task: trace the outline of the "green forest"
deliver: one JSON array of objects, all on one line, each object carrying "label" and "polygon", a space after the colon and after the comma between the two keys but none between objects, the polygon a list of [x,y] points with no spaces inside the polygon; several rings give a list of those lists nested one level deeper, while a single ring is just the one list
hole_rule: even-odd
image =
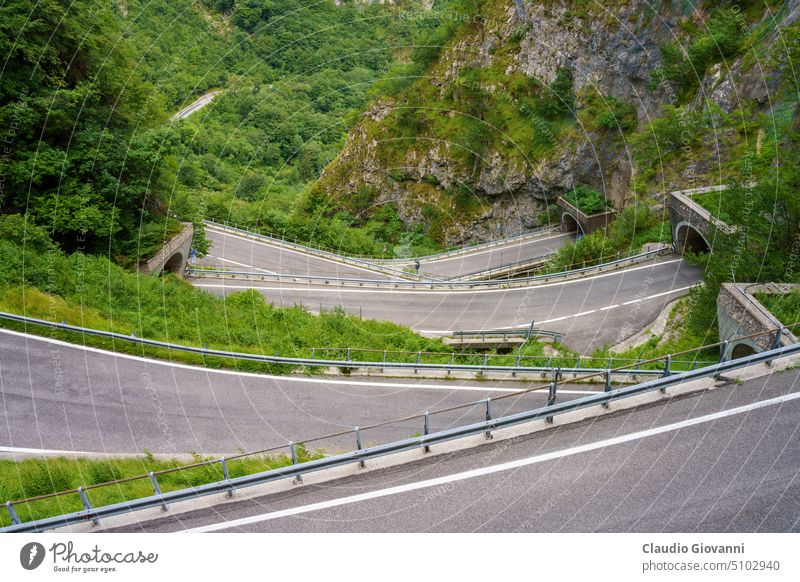
[{"label": "green forest", "polygon": [[[786,49],[766,53],[761,44],[774,28],[754,2],[699,3],[707,16],[702,26],[687,19],[676,31],[675,41],[661,44],[661,67],[651,80],[652,91],[665,81],[674,87],[677,99],[642,127],[631,104],[574,88],[572,73],[562,66],[548,85],[518,73],[505,75],[526,29],[511,33],[509,44],[494,49],[493,67],[465,66],[440,96],[425,74],[439,66],[444,47],[476,29],[473,12],[492,18],[511,4],[494,0],[445,0],[424,11],[422,0],[408,0],[391,5],[351,2],[284,0],[130,0],[113,3],[91,0],[29,2],[8,0],[0,20],[0,51],[5,57],[0,83],[0,118],[4,147],[0,163],[0,213],[21,217],[6,222],[4,286],[31,285],[64,298],[66,292],[53,269],[68,269],[74,253],[90,255],[88,266],[105,276],[147,259],[188,220],[195,224],[194,249],[207,251],[201,220],[228,222],[260,232],[359,255],[422,254],[442,249],[441,210],[425,202],[418,223],[401,220],[394,203],[375,204],[377,192],[366,187],[332,197],[316,180],[342,150],[349,131],[362,122],[366,109],[383,98],[400,99],[409,106],[393,110],[386,120],[399,136],[444,135],[469,146],[452,153],[465,165],[490,147],[512,156],[546,155],[560,136],[567,140],[577,124],[630,142],[636,164],[633,186],[638,201],[645,201],[674,161],[703,154],[710,138],[721,133],[732,153],[721,168],[735,186],[725,197],[704,202],[740,228],[715,248],[715,253],[691,258],[706,270],[705,285],[692,293],[691,324],[697,332],[714,328],[713,302],[720,283],[728,280],[799,281],[797,263],[800,217],[796,76],[781,75],[768,112],[748,102],[732,114],[710,109],[699,114],[689,107],[704,74],[716,64],[745,55],[778,71],[797,58],[798,25],[785,28]],[[647,241],[670,241],[664,218],[638,203],[618,210],[617,224],[605,235],[592,235],[561,249],[547,267],[553,270],[593,264],[635,250]],[[608,206],[600,191],[578,184],[569,195],[589,213]],[[49,263],[52,281],[38,276],[19,279],[11,267],[17,254],[37,265]],[[465,187],[452,190],[457,218],[466,219],[482,211]],[[211,104],[185,119],[173,120],[174,113],[210,91],[219,92]],[[473,115],[453,117],[426,110],[435,100]],[[400,157],[411,142],[400,140],[379,155]],[[587,4],[575,1],[570,19],[591,18]],[[480,117],[510,136],[508,141],[488,132]],[[539,216],[542,224],[555,219],[550,207]],[[748,26],[730,16],[740,12]],[[40,240],[43,231],[52,244]]]}]

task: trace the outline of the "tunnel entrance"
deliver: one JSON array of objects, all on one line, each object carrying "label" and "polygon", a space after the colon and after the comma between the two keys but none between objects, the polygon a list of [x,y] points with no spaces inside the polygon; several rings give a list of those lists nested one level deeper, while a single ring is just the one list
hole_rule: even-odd
[{"label": "tunnel entrance", "polygon": [[569,232],[576,232],[582,235],[583,234],[583,230],[579,222],[575,217],[568,213],[564,212],[561,218],[561,223],[562,231]]},{"label": "tunnel entrance", "polygon": [[697,254],[710,252],[710,247],[700,231],[688,224],[683,224],[678,226],[676,233],[676,250],[681,253],[687,250]]},{"label": "tunnel entrance", "polygon": [[755,354],[756,350],[752,346],[742,343],[736,345],[733,349],[731,353],[731,359],[737,359]]},{"label": "tunnel entrance", "polygon": [[169,272],[177,274],[181,274],[182,269],[184,262],[183,256],[179,251],[170,257],[164,264],[163,272]]}]

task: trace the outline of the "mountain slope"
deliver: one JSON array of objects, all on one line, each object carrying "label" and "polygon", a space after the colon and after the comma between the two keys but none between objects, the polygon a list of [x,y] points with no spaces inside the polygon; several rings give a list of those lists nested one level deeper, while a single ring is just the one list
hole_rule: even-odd
[{"label": "mountain slope", "polygon": [[379,100],[350,132],[344,152],[324,171],[316,192],[366,220],[385,202],[394,202],[407,229],[422,224],[431,237],[447,245],[536,227],[539,213],[559,195],[583,183],[600,191],[619,209],[637,198],[657,201],[668,190],[724,181],[741,172],[738,162],[749,149],[761,156],[775,155],[780,136],[770,126],[775,114],[782,120],[793,119],[796,89],[792,76],[785,71],[797,29],[798,2],[645,2],[638,0],[597,3],[574,0],[528,2],[489,0],[480,3],[479,14],[461,27],[435,63],[408,88]]}]

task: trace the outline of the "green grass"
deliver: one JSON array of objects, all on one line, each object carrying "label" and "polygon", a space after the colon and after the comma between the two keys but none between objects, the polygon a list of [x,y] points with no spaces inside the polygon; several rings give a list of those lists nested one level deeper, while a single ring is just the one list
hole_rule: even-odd
[{"label": "green grass", "polygon": [[606,211],[610,208],[610,204],[601,193],[585,185],[580,185],[564,195],[563,198],[571,204],[587,215],[590,215]]},{"label": "green grass", "polygon": [[735,205],[742,203],[741,199],[733,192],[729,190],[725,190],[717,192],[708,192],[691,195],[689,198],[710,212],[712,216],[729,224],[735,223],[733,216],[735,212]]},{"label": "green grass", "polygon": [[800,322],[800,290],[796,290],[785,294],[756,294],[756,298],[784,325],[791,326]]},{"label": "green grass", "polygon": [[[222,298],[195,287],[175,276],[153,277],[124,269],[106,258],[78,253],[66,254],[50,243],[46,232],[29,225],[25,230],[21,216],[0,216],[0,310],[73,325],[168,342],[230,351],[294,357],[309,357],[314,347],[344,347],[415,351],[449,351],[441,341],[423,338],[405,327],[393,323],[362,319],[337,309],[315,315],[298,306],[279,307],[268,303],[259,292],[248,290]],[[75,337],[73,333],[68,339],[149,355],[165,353],[129,345],[124,342]],[[168,358],[220,366],[226,362],[170,353]],[[46,330],[31,328],[33,333],[51,333]],[[227,362],[238,367],[253,367]]]},{"label": "green grass", "polygon": [[[697,333],[685,325],[684,321],[690,307],[690,302],[688,298],[683,298],[675,305],[670,314],[666,328],[667,333],[660,335],[654,335],[641,345],[622,351],[613,351],[606,347],[597,350],[593,355],[597,357],[616,357],[646,360],[659,357],[668,354],[676,354],[718,342],[716,332],[712,330],[703,334]],[[707,362],[716,362],[719,357],[719,348],[711,348],[675,357],[671,368],[675,370],[687,370],[692,368],[694,362],[698,367]],[[661,363],[655,367],[664,367]]]},{"label": "green grass", "polygon": [[[83,458],[31,458],[20,461],[0,460],[0,502],[39,496],[142,475],[203,461],[210,458],[197,456],[191,462],[176,459],[160,460],[147,453],[141,456],[112,458],[100,460]],[[88,497],[94,507],[118,503],[152,495],[153,487],[149,476],[126,483],[88,490]],[[83,506],[78,493],[15,505],[15,510],[22,521],[35,520],[81,510]],[[224,476],[220,464],[214,464],[165,474],[158,477],[159,486],[163,493],[222,480]],[[234,459],[227,462],[229,473],[232,478],[292,465],[289,455],[255,455],[251,457]],[[309,451],[300,444],[295,448],[299,462],[322,458],[322,453]],[[11,521],[7,511],[0,509],[0,527],[10,525]]]}]

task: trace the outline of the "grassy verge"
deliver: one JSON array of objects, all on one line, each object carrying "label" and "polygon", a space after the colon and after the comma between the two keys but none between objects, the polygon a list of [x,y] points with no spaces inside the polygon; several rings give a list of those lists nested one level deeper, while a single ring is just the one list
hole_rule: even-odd
[{"label": "grassy verge", "polygon": [[[310,358],[313,348],[324,346],[406,351],[451,352],[440,340],[426,339],[407,328],[393,323],[361,319],[336,309],[315,315],[300,307],[276,307],[266,302],[260,293],[248,290],[222,298],[197,288],[174,276],[152,277],[122,268],[104,257],[76,253],[66,254],[51,243],[46,232],[25,222],[19,215],[0,216],[0,310],[55,322],[65,321],[73,325],[179,344],[237,352]],[[25,331],[141,355],[150,355],[214,366],[232,364],[187,354],[145,348],[124,342],[85,337],[30,327]],[[233,366],[263,369],[263,365],[234,362]]]},{"label": "grassy verge", "polygon": [[[0,460],[0,502],[33,497],[144,475],[192,463],[176,460],[158,460],[148,453],[141,456],[113,458],[101,460],[81,458],[33,458],[20,461]],[[94,507],[118,503],[153,495],[153,486],[149,477],[89,490],[88,497]],[[35,520],[81,510],[84,506],[76,493],[16,505],[15,510],[22,521]],[[219,463],[165,474],[158,477],[159,486],[163,493],[222,480],[223,474]],[[227,465],[231,478],[291,465],[293,460],[287,455],[257,455],[228,461]],[[296,448],[299,462],[322,458],[321,453],[309,451],[300,444]],[[3,509],[0,513],[0,527],[12,524],[8,512]],[[193,463],[210,459],[196,456]]]},{"label": "grassy verge", "polygon": [[[653,334],[649,339],[640,345],[626,350],[618,351],[613,351],[607,347],[597,350],[593,356],[597,357],[616,357],[646,360],[668,354],[675,354],[718,342],[718,338],[714,335],[696,333],[684,324],[690,308],[690,298],[682,298],[673,308],[669,316],[664,333],[657,335]],[[719,349],[711,348],[676,357],[672,364],[672,370],[686,370],[701,366],[708,362],[716,362],[719,357]]]}]

